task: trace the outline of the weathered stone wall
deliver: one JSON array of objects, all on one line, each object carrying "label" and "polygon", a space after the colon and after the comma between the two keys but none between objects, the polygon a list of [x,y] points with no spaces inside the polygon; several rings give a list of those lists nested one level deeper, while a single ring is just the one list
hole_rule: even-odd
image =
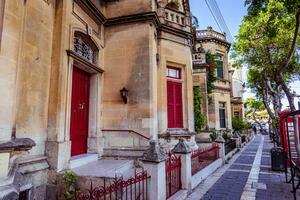
[{"label": "weathered stone wall", "polygon": [[[152,25],[147,23],[137,23],[110,27],[106,28],[105,35],[106,42],[105,43],[104,57],[105,71],[103,84],[108,86],[103,88],[103,125],[104,129],[132,129],[145,135],[150,136],[152,116],[153,91],[152,84],[153,68],[155,69],[155,63],[153,63],[154,56],[153,54],[154,48],[153,43],[154,31]],[[129,90],[128,97],[128,103],[124,104],[119,91],[124,87]]]},{"label": "weathered stone wall", "polygon": [[29,137],[35,141],[37,145],[32,150],[32,154],[43,154],[44,150],[47,130],[47,124],[48,104],[50,77],[51,57],[52,53],[51,49],[52,45],[52,38],[54,18],[54,4],[48,4],[44,1],[31,1],[26,2],[24,10],[24,17],[19,19],[19,21],[23,21],[23,25],[21,32],[22,41],[19,43],[20,61],[17,71],[17,84],[16,127],[17,137]]},{"label": "weathered stone wall", "polygon": [[24,6],[22,2],[17,0],[13,0],[9,1],[6,1],[5,5],[3,23],[2,36],[1,40],[0,63],[0,96],[2,97],[0,103],[0,129],[1,133],[0,136],[0,140],[8,140],[11,138],[12,130],[15,120],[15,101],[16,89],[17,67],[20,64],[19,57],[20,50],[19,52],[20,45],[22,38],[21,33],[23,20],[19,20],[24,16]]},{"label": "weathered stone wall", "polygon": [[[0,95],[4,97],[0,104],[1,113],[0,116],[0,125],[1,133],[0,140],[10,140],[15,126],[15,135],[18,139],[27,137],[33,139],[37,145],[30,151],[29,156],[39,156],[44,154],[47,134],[47,123],[50,75],[52,48],[52,40],[54,17],[55,8],[53,2],[28,0],[30,1],[9,0],[5,1],[3,28],[0,58],[0,81]],[[33,169],[26,179],[33,185],[33,198],[40,199],[44,199],[47,180],[47,172],[46,167],[39,172]],[[0,170],[4,177],[7,173],[7,167],[12,167],[16,155],[12,152],[9,156],[2,157],[3,163],[7,163],[7,159],[11,159],[9,166],[2,166]]]},{"label": "weathered stone wall", "polygon": [[111,18],[129,15],[138,14],[148,12],[155,10],[155,5],[154,0],[129,0],[131,1],[125,0],[121,0],[117,1],[109,2],[106,4],[106,13],[105,13],[107,18]]}]

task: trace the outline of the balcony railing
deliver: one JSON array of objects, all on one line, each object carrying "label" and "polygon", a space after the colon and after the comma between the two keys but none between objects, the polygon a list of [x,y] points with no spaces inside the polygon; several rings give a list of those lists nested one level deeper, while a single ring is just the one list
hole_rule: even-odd
[{"label": "balcony railing", "polygon": [[206,29],[208,30],[198,30],[196,33],[197,40],[198,39],[213,38],[215,38],[221,40],[226,41],[226,37],[225,33],[220,33],[215,31],[211,29]]},{"label": "balcony railing", "polygon": [[174,11],[169,9],[165,9],[165,20],[179,25],[184,26],[186,25],[185,20],[185,15],[182,13]]}]

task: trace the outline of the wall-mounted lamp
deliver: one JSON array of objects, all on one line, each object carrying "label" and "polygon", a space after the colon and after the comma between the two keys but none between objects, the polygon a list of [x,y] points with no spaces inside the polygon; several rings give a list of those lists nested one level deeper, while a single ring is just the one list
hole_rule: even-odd
[{"label": "wall-mounted lamp", "polygon": [[129,93],[128,88],[127,90],[124,86],[120,91],[120,93],[124,103],[127,104],[128,98],[128,91]]}]

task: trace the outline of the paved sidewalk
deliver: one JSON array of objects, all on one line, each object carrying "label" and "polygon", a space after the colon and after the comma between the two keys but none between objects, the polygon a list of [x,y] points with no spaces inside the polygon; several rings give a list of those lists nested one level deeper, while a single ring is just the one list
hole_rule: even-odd
[{"label": "paved sidewalk", "polygon": [[[241,152],[232,158],[228,164],[222,167],[209,177],[194,190],[187,200],[201,200],[199,199],[208,200],[250,200],[254,199],[261,200],[290,200],[294,198],[291,192],[291,185],[286,183],[284,173],[279,173],[271,171],[271,166],[270,149],[273,147],[268,136],[257,135]],[[298,195],[300,200],[300,190]]]}]

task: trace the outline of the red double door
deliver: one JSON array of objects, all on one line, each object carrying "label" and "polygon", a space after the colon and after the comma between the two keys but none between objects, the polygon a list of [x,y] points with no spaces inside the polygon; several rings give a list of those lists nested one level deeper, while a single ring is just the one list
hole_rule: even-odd
[{"label": "red double door", "polygon": [[168,123],[168,128],[183,128],[183,117],[182,98],[182,83],[168,80],[167,83],[167,103]]},{"label": "red double door", "polygon": [[78,68],[74,67],[73,70],[72,88],[71,111],[70,135],[71,145],[71,156],[82,154],[87,152],[88,125],[89,121],[89,93],[90,77],[88,73]]}]

